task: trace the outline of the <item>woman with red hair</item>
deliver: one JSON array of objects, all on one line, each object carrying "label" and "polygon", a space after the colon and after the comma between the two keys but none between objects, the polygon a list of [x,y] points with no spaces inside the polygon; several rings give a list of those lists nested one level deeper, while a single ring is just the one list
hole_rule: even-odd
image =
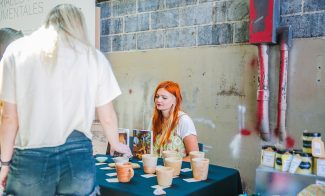
[{"label": "woman with red hair", "polygon": [[193,122],[187,114],[180,110],[180,108],[182,101],[182,97],[179,85],[172,81],[164,81],[159,84],[156,89],[154,93],[154,101],[155,105],[151,128],[154,134],[154,153],[161,157],[162,151],[167,150],[173,150],[178,152],[180,156],[182,156],[184,161],[189,161],[189,152],[199,150],[198,146],[197,135],[195,127]]}]

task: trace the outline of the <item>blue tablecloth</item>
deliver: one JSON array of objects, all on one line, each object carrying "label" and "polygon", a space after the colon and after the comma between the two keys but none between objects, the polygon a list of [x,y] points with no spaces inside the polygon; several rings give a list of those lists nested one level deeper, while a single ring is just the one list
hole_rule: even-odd
[{"label": "blue tablecloth", "polygon": [[[185,195],[216,195],[220,196],[225,195],[225,196],[238,195],[242,193],[242,189],[239,171],[234,169],[222,167],[214,165],[209,165],[208,179],[206,181],[194,182],[188,183],[182,179],[192,178],[192,171],[186,172],[182,172],[178,178],[174,178],[171,187],[163,189],[168,195],[174,195],[178,196]],[[137,163],[142,167],[134,170],[134,176],[129,183],[110,183],[105,180],[109,178],[117,178],[115,177],[110,177],[105,174],[109,173],[113,173],[117,170],[103,170],[99,168],[108,167],[108,164],[98,165],[96,167],[96,178],[97,183],[100,187],[101,194],[109,196],[116,195],[120,196],[129,195],[153,195],[154,189],[150,186],[157,185],[157,181],[156,177],[146,178],[140,176],[144,174],[142,164],[139,160],[133,158],[132,162]],[[190,168],[190,164],[187,162],[182,162],[182,168]],[[106,162],[110,163],[114,161],[109,157]],[[162,160],[158,159],[158,165],[163,165]],[[105,155],[95,155],[98,156],[107,156]]]}]

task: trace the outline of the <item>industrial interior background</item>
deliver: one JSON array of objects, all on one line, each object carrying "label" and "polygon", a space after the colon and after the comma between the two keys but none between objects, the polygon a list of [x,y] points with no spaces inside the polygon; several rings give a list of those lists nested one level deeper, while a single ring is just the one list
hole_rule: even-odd
[{"label": "industrial interior background", "polygon": [[[249,0],[112,0],[108,1],[97,1],[97,6],[101,8],[100,21],[101,25],[100,38],[100,50],[106,54],[111,63],[123,93],[114,102],[119,121],[119,127],[131,129],[147,129],[154,108],[153,99],[154,89],[159,82],[165,80],[173,80],[181,84],[183,97],[183,110],[191,116],[197,129],[199,142],[212,147],[208,149],[207,156],[212,163],[227,167],[233,167],[239,169],[244,189],[248,192],[254,192],[255,187],[255,170],[260,161],[260,150],[262,145],[278,143],[276,136],[268,143],[261,140],[256,130],[258,74],[259,59],[257,46],[249,44]],[[320,132],[324,138],[325,100],[325,0],[281,0],[280,9],[280,25],[291,25],[293,32],[293,45],[290,49],[289,56],[287,98],[287,112],[286,127],[288,134],[294,138],[296,148],[302,148],[301,134],[304,129]],[[276,126],[278,90],[278,81],[280,60],[279,45],[271,45],[270,50],[269,79],[270,101],[269,105],[270,129],[273,133]],[[238,105],[246,105],[245,128],[252,131],[251,136],[242,136],[239,144],[239,155],[235,156],[230,144],[238,133],[238,118],[237,109]],[[102,136],[98,136],[97,141],[105,141]]]}]

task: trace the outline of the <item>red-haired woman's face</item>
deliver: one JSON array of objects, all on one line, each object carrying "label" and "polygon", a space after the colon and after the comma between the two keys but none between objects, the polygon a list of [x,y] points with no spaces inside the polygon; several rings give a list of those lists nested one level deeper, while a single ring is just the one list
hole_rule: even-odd
[{"label": "red-haired woman's face", "polygon": [[164,111],[168,111],[173,107],[171,106],[175,106],[176,102],[176,97],[163,88],[159,88],[155,96],[155,103],[157,110]]}]

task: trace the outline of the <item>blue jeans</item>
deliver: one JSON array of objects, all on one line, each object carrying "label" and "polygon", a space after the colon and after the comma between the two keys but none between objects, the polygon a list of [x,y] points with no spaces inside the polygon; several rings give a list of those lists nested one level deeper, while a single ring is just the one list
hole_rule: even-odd
[{"label": "blue jeans", "polygon": [[13,158],[13,160],[7,180],[7,183],[5,191],[7,195],[28,196],[43,196],[66,195],[82,196],[87,195],[92,195],[95,189],[95,178],[96,174],[95,161],[92,154],[92,145],[90,140],[82,133],[78,131],[73,131],[67,140],[65,144],[55,147],[49,147],[21,150],[16,148]]}]

